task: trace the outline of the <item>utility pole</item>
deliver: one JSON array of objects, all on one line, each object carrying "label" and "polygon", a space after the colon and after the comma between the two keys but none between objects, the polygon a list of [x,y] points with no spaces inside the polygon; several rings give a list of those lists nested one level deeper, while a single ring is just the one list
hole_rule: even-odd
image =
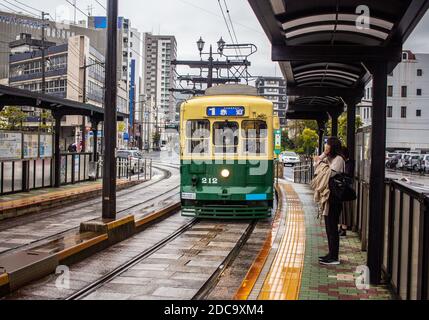
[{"label": "utility pole", "polygon": [[[87,71],[86,56],[84,56],[83,75],[82,97],[82,101],[85,105],[87,101],[86,98],[86,91],[87,75]],[[81,152],[85,152],[86,150],[86,143],[85,139],[86,127],[86,116],[82,116],[82,125],[81,129],[82,133],[82,147]]]},{"label": "utility pole", "polygon": [[207,87],[210,88],[213,86],[213,56],[212,45],[210,45],[209,60],[208,72]]},{"label": "utility pole", "polygon": [[41,62],[42,76],[42,80],[41,89],[42,93],[45,93],[46,91],[46,81],[45,72],[46,72],[45,57],[45,17],[49,15],[49,14],[42,11],[42,26],[41,31],[42,29],[41,44]]},{"label": "utility pole", "polygon": [[117,114],[116,110],[117,92],[117,54],[118,14],[118,0],[108,0],[107,5],[107,10],[108,22],[107,31],[106,68],[105,66],[106,74],[105,79],[106,87],[104,104],[105,108],[104,117],[104,124],[105,128],[104,133],[105,139],[103,175],[102,206],[102,215],[103,219],[116,219],[116,157],[115,159],[117,140]]}]

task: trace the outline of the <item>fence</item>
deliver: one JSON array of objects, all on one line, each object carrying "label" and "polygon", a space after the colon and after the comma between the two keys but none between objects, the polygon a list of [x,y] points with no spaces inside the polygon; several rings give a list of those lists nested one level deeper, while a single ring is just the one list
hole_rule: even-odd
[{"label": "fence", "polygon": [[[36,189],[54,186],[54,161],[52,157],[47,158],[27,159],[0,161],[0,195],[3,195],[20,192],[25,192]],[[61,156],[61,184],[64,185],[88,181],[102,177],[103,167],[103,161],[93,162],[93,153],[63,153]],[[148,159],[127,159],[117,158],[117,179],[128,179],[147,180],[152,178],[152,160]]]},{"label": "fence", "polygon": [[295,165],[294,168],[293,175],[294,173],[294,182],[296,183],[305,184],[309,184],[314,174],[314,165],[312,160],[307,160],[305,161]]}]

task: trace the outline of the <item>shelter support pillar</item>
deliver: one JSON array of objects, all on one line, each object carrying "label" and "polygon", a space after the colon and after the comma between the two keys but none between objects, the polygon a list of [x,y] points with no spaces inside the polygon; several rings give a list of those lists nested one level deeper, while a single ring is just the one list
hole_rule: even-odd
[{"label": "shelter support pillar", "polygon": [[331,112],[333,113],[330,113],[331,119],[331,136],[333,136],[337,137],[338,135],[338,121],[339,113],[335,112]]},{"label": "shelter support pillar", "polygon": [[63,114],[62,114],[58,112],[53,112],[53,114],[55,121],[55,126],[54,147],[54,187],[59,188],[61,184],[61,158],[60,143],[61,121]]},{"label": "shelter support pillar", "polygon": [[323,121],[319,120],[318,123],[318,138],[319,136],[318,145],[318,152],[320,156],[323,153],[324,149],[324,136],[326,128],[326,121]]},{"label": "shelter support pillar", "polygon": [[381,283],[381,272],[383,253],[383,233],[385,185],[385,163],[386,128],[387,74],[387,62],[366,64],[373,77],[373,94],[372,121],[371,146],[371,167],[370,171],[369,210],[369,228],[368,232],[369,236],[368,242],[367,263],[370,270],[370,282],[375,285]]},{"label": "shelter support pillar", "polygon": [[353,162],[355,159],[355,144],[356,122],[356,105],[354,101],[348,100],[350,101],[346,101],[347,105],[347,147],[349,151],[350,158]]}]

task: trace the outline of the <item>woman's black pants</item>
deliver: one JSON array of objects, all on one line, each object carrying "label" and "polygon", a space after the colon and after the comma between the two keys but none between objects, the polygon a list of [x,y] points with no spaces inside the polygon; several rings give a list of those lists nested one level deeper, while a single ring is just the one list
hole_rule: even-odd
[{"label": "woman's black pants", "polygon": [[325,224],[329,250],[329,258],[336,260],[339,260],[339,233],[338,228],[339,220],[342,209],[342,203],[334,200],[333,201],[330,197],[329,202],[329,209],[328,216],[325,216]]}]

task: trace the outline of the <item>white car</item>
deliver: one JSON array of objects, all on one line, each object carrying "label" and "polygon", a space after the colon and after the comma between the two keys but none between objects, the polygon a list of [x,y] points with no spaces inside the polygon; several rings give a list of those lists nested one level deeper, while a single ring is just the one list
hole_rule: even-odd
[{"label": "white car", "polygon": [[300,163],[300,159],[298,155],[294,152],[290,151],[285,151],[287,152],[282,152],[280,155],[280,160],[284,165],[285,166],[289,165],[293,166],[298,163]]}]

